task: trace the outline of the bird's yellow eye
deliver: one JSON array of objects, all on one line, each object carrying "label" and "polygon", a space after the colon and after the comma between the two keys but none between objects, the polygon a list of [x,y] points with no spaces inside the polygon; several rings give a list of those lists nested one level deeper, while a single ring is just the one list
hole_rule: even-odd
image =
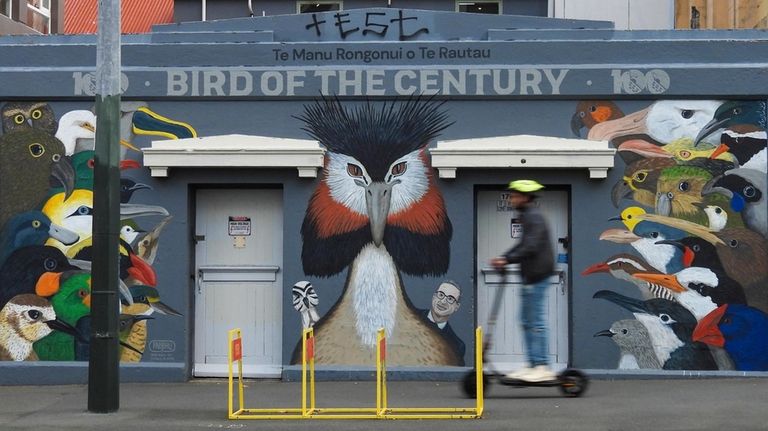
[{"label": "bird's yellow eye", "polygon": [[363,174],[362,169],[358,166],[351,163],[348,163],[347,167],[347,171],[350,176],[357,177],[361,177]]},{"label": "bird's yellow eye", "polygon": [[34,120],[37,120],[41,118],[43,114],[41,110],[39,109],[35,109],[37,110],[32,111],[31,116]]},{"label": "bird's yellow eye", "polygon": [[686,160],[690,158],[691,156],[691,155],[690,151],[686,150],[680,150],[678,154],[681,159],[685,159]]},{"label": "bird's yellow eye", "polygon": [[407,163],[405,162],[401,162],[392,167],[391,171],[392,175],[396,176],[401,175],[407,170]]},{"label": "bird's yellow eye", "polygon": [[638,171],[633,175],[633,179],[638,182],[644,182],[646,179],[648,175],[648,173],[644,171]]},{"label": "bird's yellow eye", "polygon": [[29,145],[29,151],[32,156],[36,158],[37,158],[41,157],[45,152],[45,148],[40,144],[38,143],[34,143]]},{"label": "bird's yellow eye", "polygon": [[24,115],[20,114],[16,114],[13,119],[16,124],[23,124],[25,120],[25,119]]},{"label": "bird's yellow eye", "polygon": [[33,228],[39,228],[41,226],[41,222],[38,220],[33,220],[32,223]]}]

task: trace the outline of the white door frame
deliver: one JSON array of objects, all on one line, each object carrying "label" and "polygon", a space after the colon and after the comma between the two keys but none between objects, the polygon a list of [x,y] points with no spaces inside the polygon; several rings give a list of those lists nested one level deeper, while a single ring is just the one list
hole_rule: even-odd
[{"label": "white door frame", "polygon": [[[526,365],[523,341],[522,327],[518,317],[519,307],[518,289],[522,284],[519,264],[508,265],[505,281],[496,270],[489,265],[489,259],[504,252],[504,247],[493,247],[482,242],[481,229],[491,229],[492,221],[483,219],[480,213],[483,205],[481,193],[487,198],[494,193],[502,195],[506,190],[476,189],[476,195],[476,266],[475,271],[476,283],[477,325],[487,328],[491,305],[498,288],[504,288],[503,303],[496,321],[490,350],[486,353],[486,358],[495,371],[506,372],[518,369]],[[549,280],[547,307],[556,313],[549,322],[550,356],[553,368],[559,370],[567,368],[569,357],[568,263],[557,263],[555,273]],[[540,193],[544,200],[546,192],[560,200],[555,204],[560,212],[564,206],[565,214],[548,214],[543,211],[551,232],[553,248],[558,255],[568,253],[557,239],[568,235],[569,200],[567,191],[555,190]],[[512,218],[513,212],[499,212],[498,216]]]},{"label": "white door frame", "polygon": [[[227,331],[239,326],[243,335],[243,373],[245,377],[280,377],[282,370],[282,267],[283,217],[282,190],[271,188],[201,188],[195,190],[195,277],[194,292],[195,304],[193,362],[193,375],[197,377],[224,377],[228,375],[227,358]],[[237,239],[231,229],[239,229],[225,218],[208,229],[205,219],[206,199],[210,200],[207,204],[214,204],[217,218],[222,218],[222,214],[250,215],[250,235]],[[239,199],[224,200],[227,193],[234,193]],[[208,250],[215,243],[218,248],[224,243],[225,249]],[[220,297],[223,292],[237,297]],[[248,201],[247,196],[264,198]],[[230,239],[233,251],[227,251]],[[222,313],[221,307],[234,314]],[[220,235],[214,242],[213,235]],[[260,338],[263,342],[257,342],[254,338]],[[214,313],[211,317],[205,313]]]}]

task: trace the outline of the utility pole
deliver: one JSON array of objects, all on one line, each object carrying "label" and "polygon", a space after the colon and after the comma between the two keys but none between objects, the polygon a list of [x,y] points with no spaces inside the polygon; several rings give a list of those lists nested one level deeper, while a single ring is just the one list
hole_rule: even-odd
[{"label": "utility pole", "polygon": [[120,83],[121,79],[120,28],[120,0],[99,0],[98,7],[96,115],[97,119],[95,143],[93,239],[91,324],[88,393],[88,410],[95,413],[107,413],[117,411],[119,407],[119,337],[118,330],[119,308],[118,285],[119,269],[119,219],[120,201],[119,197]]}]

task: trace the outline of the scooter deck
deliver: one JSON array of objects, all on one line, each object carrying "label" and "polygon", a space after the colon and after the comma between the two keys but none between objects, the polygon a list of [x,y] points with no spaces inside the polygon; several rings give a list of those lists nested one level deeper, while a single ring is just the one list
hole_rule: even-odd
[{"label": "scooter deck", "polygon": [[547,381],[537,382],[533,382],[505,377],[499,377],[498,382],[502,384],[507,386],[522,387],[549,387],[560,386],[564,383],[562,380],[558,379]]}]

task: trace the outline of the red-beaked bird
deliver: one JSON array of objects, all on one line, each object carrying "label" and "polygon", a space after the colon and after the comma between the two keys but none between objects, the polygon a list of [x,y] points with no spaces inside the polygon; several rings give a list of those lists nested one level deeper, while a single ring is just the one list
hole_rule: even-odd
[{"label": "red-beaked bird", "polygon": [[377,329],[384,328],[387,338],[387,362],[399,365],[458,365],[459,361],[450,344],[436,329],[420,316],[412,305],[402,283],[401,272],[414,276],[441,275],[448,269],[452,226],[447,216],[442,196],[435,185],[426,151],[428,143],[449,125],[440,103],[416,99],[377,106],[369,102],[353,108],[342,106],[339,99],[325,99],[305,108],[299,119],[305,123],[305,130],[327,148],[324,175],[310,200],[301,230],[303,242],[302,263],[306,275],[327,277],[348,269],[346,283],[340,298],[314,327],[315,336],[322,341],[315,346],[315,362],[322,364],[374,364]]}]

